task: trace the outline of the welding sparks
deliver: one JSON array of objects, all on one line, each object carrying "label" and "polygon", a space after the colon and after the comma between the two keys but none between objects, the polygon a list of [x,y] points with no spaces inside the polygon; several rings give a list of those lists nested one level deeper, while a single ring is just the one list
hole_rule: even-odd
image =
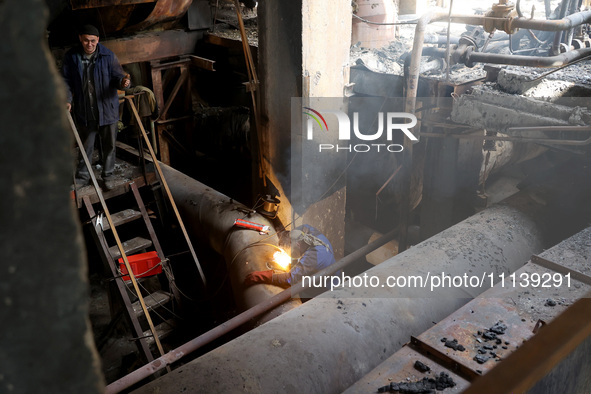
[{"label": "welding sparks", "polygon": [[282,250],[283,251],[278,251],[273,254],[273,259],[276,265],[277,264],[282,269],[286,271],[288,270],[291,262],[291,258],[286,252]]}]

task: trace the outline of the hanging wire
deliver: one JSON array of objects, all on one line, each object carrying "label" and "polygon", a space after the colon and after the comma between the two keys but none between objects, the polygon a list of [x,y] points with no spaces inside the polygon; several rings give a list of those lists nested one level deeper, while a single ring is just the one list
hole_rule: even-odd
[{"label": "hanging wire", "polygon": [[419,19],[415,19],[407,21],[386,22],[373,22],[366,19],[362,18],[355,14],[352,14],[353,17],[358,19],[366,23],[376,25],[398,25],[413,24],[417,24]]}]

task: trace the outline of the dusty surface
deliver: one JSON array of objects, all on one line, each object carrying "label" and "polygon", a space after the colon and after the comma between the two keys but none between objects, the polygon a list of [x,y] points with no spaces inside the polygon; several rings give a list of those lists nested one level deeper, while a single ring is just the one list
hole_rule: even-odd
[{"label": "dusty surface", "polygon": [[[216,22],[214,29],[210,34],[224,38],[234,40],[241,41],[241,36],[238,21],[234,5],[221,3],[218,8]],[[256,9],[251,9],[244,7],[242,9],[242,16],[247,37],[250,45],[254,46],[258,46],[258,35],[257,16]]]}]

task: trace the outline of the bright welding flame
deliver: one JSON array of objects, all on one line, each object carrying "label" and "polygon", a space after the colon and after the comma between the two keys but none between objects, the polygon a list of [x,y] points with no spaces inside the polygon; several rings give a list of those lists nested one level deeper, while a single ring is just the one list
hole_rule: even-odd
[{"label": "bright welding flame", "polygon": [[291,258],[286,252],[282,250],[283,251],[278,251],[273,254],[273,256],[274,262],[284,270],[287,271],[289,268],[290,263],[291,265]]}]

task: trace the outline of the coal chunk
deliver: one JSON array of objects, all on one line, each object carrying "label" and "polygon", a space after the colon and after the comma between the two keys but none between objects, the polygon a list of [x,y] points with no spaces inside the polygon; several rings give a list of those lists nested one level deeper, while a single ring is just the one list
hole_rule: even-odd
[{"label": "coal chunk", "polygon": [[454,387],[456,384],[450,376],[446,372],[442,372],[434,378],[428,378],[426,377],[419,381],[413,382],[393,382],[389,385],[378,388],[378,392],[383,393],[383,392],[417,394],[431,394],[435,393],[435,390],[440,391],[450,387]]},{"label": "coal chunk", "polygon": [[545,306],[549,306],[552,307],[556,306],[556,302],[555,301],[551,299],[547,299],[545,305]]},{"label": "coal chunk", "polygon": [[427,372],[431,370],[430,367],[421,362],[417,360],[414,364],[414,368],[423,373]]},{"label": "coal chunk", "polygon": [[507,328],[507,326],[501,322],[497,322],[495,325],[490,328],[489,327],[489,331],[494,333],[500,335],[504,334]]},{"label": "coal chunk", "polygon": [[445,343],[445,346],[454,350],[460,351],[464,351],[465,349],[465,347],[463,345],[459,344],[457,340],[455,339],[451,340],[447,340]]},{"label": "coal chunk", "polygon": [[498,338],[494,332],[487,331],[482,334],[482,337],[487,340],[494,340]]},{"label": "coal chunk", "polygon": [[489,357],[481,354],[477,354],[473,359],[478,363],[480,364],[484,364],[485,362],[489,360]]}]

